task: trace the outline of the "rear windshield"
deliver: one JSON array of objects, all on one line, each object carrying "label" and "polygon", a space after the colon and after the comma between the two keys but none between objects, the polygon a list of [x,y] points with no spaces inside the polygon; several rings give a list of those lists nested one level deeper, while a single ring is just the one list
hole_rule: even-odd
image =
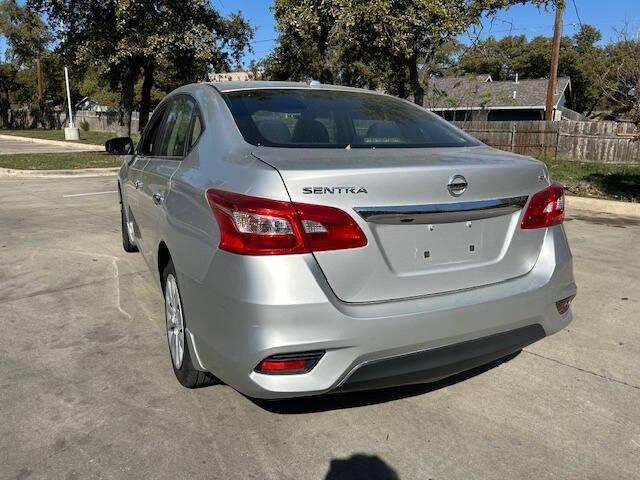
[{"label": "rear windshield", "polygon": [[225,93],[224,97],[245,140],[256,146],[323,148],[340,148],[459,147],[480,145],[478,141],[460,131],[435,115],[407,102],[391,97],[366,93],[323,90],[281,89],[247,90]]}]

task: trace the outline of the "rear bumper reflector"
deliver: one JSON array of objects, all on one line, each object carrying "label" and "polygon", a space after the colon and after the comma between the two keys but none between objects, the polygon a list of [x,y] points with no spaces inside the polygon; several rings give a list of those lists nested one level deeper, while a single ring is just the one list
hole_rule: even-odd
[{"label": "rear bumper reflector", "polygon": [[575,295],[571,296],[563,299],[556,302],[557,312],[561,315],[565,313],[569,310],[570,305],[575,296]]},{"label": "rear bumper reflector", "polygon": [[310,352],[273,355],[261,361],[254,370],[258,373],[274,375],[293,374],[300,374],[307,373],[315,367],[324,354],[324,351],[314,351]]}]

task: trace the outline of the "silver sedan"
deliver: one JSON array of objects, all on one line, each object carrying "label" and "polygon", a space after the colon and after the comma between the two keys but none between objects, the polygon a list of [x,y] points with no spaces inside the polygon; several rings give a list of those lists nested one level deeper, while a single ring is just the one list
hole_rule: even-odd
[{"label": "silver sedan", "polygon": [[326,85],[268,82],[192,84],[172,92],[157,107],[136,148],[130,139],[113,139],[106,144],[109,152],[128,155],[118,176],[124,249],[141,253],[164,293],[168,344],[174,372],[182,385],[192,388],[223,381],[249,397],[278,398],[376,388],[432,381],[499,359],[564,328],[571,320],[570,303],[576,293],[570,251],[563,228],[564,196],[562,187],[550,180],[546,167],[540,161],[492,149],[413,103],[370,91]]}]

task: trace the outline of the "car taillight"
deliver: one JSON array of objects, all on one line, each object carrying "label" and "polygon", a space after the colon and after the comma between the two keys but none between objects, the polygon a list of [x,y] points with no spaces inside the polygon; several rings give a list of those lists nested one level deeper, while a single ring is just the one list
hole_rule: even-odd
[{"label": "car taillight", "polygon": [[214,189],[207,189],[206,198],[214,213],[221,233],[220,249],[244,255],[275,255],[309,253],[315,251],[335,250],[362,247],[367,245],[367,238],[352,217],[340,209],[324,206],[267,199]]},{"label": "car taillight", "polygon": [[565,206],[564,189],[562,185],[558,183],[553,183],[548,187],[532,196],[525,211],[521,225],[521,229],[533,229],[549,227],[555,225],[560,224],[564,221],[565,213]]}]

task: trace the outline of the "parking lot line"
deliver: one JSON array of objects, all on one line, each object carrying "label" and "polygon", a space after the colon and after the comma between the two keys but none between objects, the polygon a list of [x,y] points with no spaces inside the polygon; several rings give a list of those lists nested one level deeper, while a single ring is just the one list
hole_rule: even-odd
[{"label": "parking lot line", "polygon": [[85,196],[98,195],[114,193],[117,193],[117,189],[112,191],[91,192],[87,193],[73,194],[63,195],[63,198],[80,197]]}]

